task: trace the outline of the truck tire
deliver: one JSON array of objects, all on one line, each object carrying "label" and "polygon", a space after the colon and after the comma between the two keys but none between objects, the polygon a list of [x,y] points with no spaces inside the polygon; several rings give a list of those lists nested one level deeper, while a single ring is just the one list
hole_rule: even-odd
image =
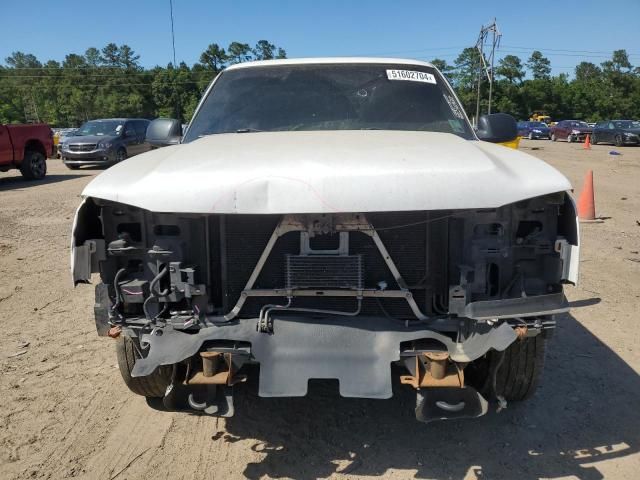
[{"label": "truck tire", "polygon": [[[545,339],[543,335],[536,336],[517,340],[505,350],[503,360],[496,377],[496,389],[498,394],[504,396],[507,401],[520,401],[531,397],[535,391],[540,380],[544,365],[545,351]],[[491,362],[496,365],[500,358],[499,352],[491,352]]]},{"label": "truck tire", "polygon": [[132,377],[131,372],[135,364],[139,349],[137,340],[121,335],[117,339],[116,347],[117,357],[120,372],[125,383],[130,390],[134,393],[149,398],[160,397],[164,397],[167,388],[171,382],[171,377],[172,367],[168,366],[162,366],[158,368],[150,375],[143,377]]},{"label": "truck tire", "polygon": [[621,135],[617,134],[614,138],[614,143],[616,147],[620,147],[623,146],[623,141]]},{"label": "truck tire", "polygon": [[[465,369],[465,377],[470,385],[476,388],[487,398],[491,398],[496,394],[502,396],[508,401],[522,401],[533,395],[540,380],[544,365],[546,338],[541,334],[534,337],[529,337],[522,339],[518,339],[503,352],[490,351],[483,359],[474,362]],[[491,373],[497,366],[496,383],[496,392],[493,391],[492,377]]]},{"label": "truck tire", "polygon": [[43,154],[37,151],[29,150],[25,152],[25,156],[20,166],[20,172],[25,179],[32,180],[37,180],[42,179],[46,175],[47,169],[46,160]]},{"label": "truck tire", "polygon": [[127,158],[127,151],[123,148],[122,147],[118,149],[116,153],[116,158],[115,162],[118,163],[122,162],[123,161]]}]

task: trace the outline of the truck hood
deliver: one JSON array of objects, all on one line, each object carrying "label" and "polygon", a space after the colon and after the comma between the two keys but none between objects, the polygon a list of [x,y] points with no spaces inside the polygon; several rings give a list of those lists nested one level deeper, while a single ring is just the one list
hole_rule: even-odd
[{"label": "truck hood", "polygon": [[474,140],[470,141],[448,133],[392,131],[313,131],[216,134],[189,143],[155,150],[129,159],[100,174],[85,189],[82,195],[128,204],[156,212],[249,214],[318,213],[493,208],[525,199],[571,189],[569,181],[556,170],[544,162],[517,150]]}]

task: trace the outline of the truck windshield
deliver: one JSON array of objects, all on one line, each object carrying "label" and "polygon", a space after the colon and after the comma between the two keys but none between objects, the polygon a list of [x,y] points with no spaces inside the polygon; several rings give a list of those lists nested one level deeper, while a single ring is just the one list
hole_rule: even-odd
[{"label": "truck windshield", "polygon": [[119,135],[122,129],[122,122],[118,121],[89,121],[85,123],[76,131],[75,136],[85,136],[89,135],[106,136],[115,136]]},{"label": "truck windshield", "polygon": [[475,138],[461,107],[448,87],[435,69],[423,66],[388,64],[313,64],[309,65],[281,65],[240,68],[223,72],[214,85],[191,124],[184,139],[185,143],[207,135],[225,133],[331,130],[396,130],[441,132],[454,134],[467,139]]}]

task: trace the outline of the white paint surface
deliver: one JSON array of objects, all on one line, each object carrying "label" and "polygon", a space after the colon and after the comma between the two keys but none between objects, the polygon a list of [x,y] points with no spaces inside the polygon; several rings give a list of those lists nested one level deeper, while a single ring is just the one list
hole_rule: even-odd
[{"label": "white paint surface", "polygon": [[493,208],[536,196],[572,189],[569,181],[559,172],[541,160],[516,150],[475,140],[471,141],[447,133],[394,131],[315,131],[311,132],[272,132],[211,135],[190,143],[155,150],[129,159],[100,174],[85,188],[83,195],[124,203],[157,212],[266,214],[273,213],[318,213]]}]

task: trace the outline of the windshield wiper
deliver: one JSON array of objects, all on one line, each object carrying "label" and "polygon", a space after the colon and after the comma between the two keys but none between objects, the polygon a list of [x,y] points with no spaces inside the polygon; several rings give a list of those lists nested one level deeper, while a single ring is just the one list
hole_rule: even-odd
[{"label": "windshield wiper", "polygon": [[260,132],[264,132],[264,130],[262,130],[251,128],[242,128],[237,130],[229,131],[223,131],[212,133],[201,134],[196,138],[201,138],[215,135],[233,133],[241,133]]}]

